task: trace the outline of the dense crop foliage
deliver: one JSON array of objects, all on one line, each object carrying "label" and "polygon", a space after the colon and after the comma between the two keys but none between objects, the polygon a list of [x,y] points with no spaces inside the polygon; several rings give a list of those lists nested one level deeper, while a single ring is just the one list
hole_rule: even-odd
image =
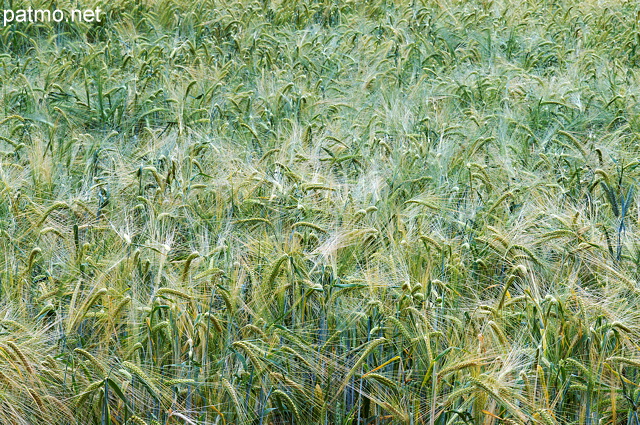
[{"label": "dense crop foliage", "polygon": [[[374,1],[124,0],[106,3],[101,24],[13,23],[0,31],[0,424],[590,424],[640,424],[640,202],[634,192],[640,175],[640,6],[631,1]],[[47,2],[42,8],[77,6]]]}]

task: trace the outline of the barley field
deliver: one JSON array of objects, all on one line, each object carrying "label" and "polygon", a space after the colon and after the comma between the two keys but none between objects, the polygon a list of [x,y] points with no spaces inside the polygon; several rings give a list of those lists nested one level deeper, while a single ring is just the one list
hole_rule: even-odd
[{"label": "barley field", "polygon": [[465,425],[533,424],[640,425],[640,198],[634,193],[640,176],[640,3],[614,0],[309,0],[117,0],[106,3],[3,0],[3,10],[42,9],[102,8],[100,22],[10,22],[0,28],[0,424],[111,425],[294,425]]}]

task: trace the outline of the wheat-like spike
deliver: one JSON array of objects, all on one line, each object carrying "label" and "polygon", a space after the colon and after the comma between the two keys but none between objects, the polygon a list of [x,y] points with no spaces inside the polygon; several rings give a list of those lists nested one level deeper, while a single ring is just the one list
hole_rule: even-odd
[{"label": "wheat-like spike", "polygon": [[0,322],[3,326],[7,327],[7,325],[12,327],[15,329],[19,330],[24,333],[29,333],[29,330],[23,325],[13,320],[9,319],[2,319]]},{"label": "wheat-like spike", "polygon": [[101,388],[104,384],[104,378],[99,380],[95,381],[90,384],[79,394],[78,398],[75,403],[76,409],[80,407],[84,402],[87,397],[93,393],[96,389]]},{"label": "wheat-like spike", "polygon": [[301,227],[307,227],[315,230],[322,233],[328,233],[326,230],[319,226],[309,222],[300,221],[302,222],[297,222],[292,225],[292,228]]},{"label": "wheat-like spike", "polygon": [[481,180],[492,190],[493,186],[490,182],[491,182],[491,178],[489,176],[486,171],[486,166],[473,162],[471,162],[467,164],[467,168],[471,169],[471,167],[475,167],[476,168],[478,172],[482,174]]},{"label": "wheat-like spike", "polygon": [[27,263],[27,271],[31,271],[36,255],[41,254],[42,250],[38,247],[34,247],[36,248],[33,248],[29,256]]},{"label": "wheat-like spike", "polygon": [[123,361],[123,366],[135,375],[138,379],[147,389],[152,396],[157,400],[161,402],[165,402],[166,401],[161,393],[157,387],[153,383],[145,373],[136,365],[128,361]]},{"label": "wheat-like spike", "polygon": [[[513,250],[517,250],[515,249],[522,251],[526,254],[526,257],[535,263],[539,265],[543,264],[542,263],[542,259],[540,258],[528,248],[522,245],[516,244],[511,244],[506,250],[504,255],[507,256]],[[516,255],[513,257],[515,258],[518,256]]]},{"label": "wheat-like spike", "polygon": [[506,336],[503,331],[499,326],[497,323],[492,320],[491,319],[488,323],[488,324],[498,338],[499,341],[503,348],[509,347],[508,346],[508,341]]},{"label": "wheat-like spike", "polygon": [[43,212],[41,217],[39,221],[38,222],[38,226],[42,225],[47,218],[51,213],[52,212],[57,209],[71,209],[69,205],[67,203],[63,202],[59,201],[61,202],[56,202],[49,207]]},{"label": "wheat-like spike", "polygon": [[205,312],[201,314],[208,319],[213,325],[216,330],[220,333],[221,333],[223,329],[219,321],[214,314],[213,314],[209,312]]},{"label": "wheat-like spike", "polygon": [[225,290],[220,290],[218,293],[221,297],[225,303],[227,310],[230,314],[234,312],[234,308],[232,307],[236,304],[233,303],[229,293]]},{"label": "wheat-like spike", "polygon": [[540,409],[535,412],[540,416],[544,424],[549,425],[557,425],[556,421],[547,409]]},{"label": "wheat-like spike", "polygon": [[445,405],[449,405],[453,403],[459,398],[464,396],[477,390],[472,386],[467,386],[458,389],[452,392],[447,396]]},{"label": "wheat-like spike", "polygon": [[322,389],[319,384],[316,384],[314,388],[314,392],[315,402],[318,406],[321,406],[325,404],[325,398],[324,393]]},{"label": "wheat-like spike", "polygon": [[281,151],[281,149],[277,148],[273,148],[268,151],[262,156],[258,162],[258,163],[262,163],[263,162],[270,156]]},{"label": "wheat-like spike", "polygon": [[79,363],[77,366],[82,372],[87,379],[91,379],[93,375],[93,374],[89,369],[85,362],[79,362]]},{"label": "wheat-like spike", "polygon": [[479,307],[478,305],[478,310],[480,310],[492,313],[493,315],[497,315],[499,314],[497,309],[491,306],[487,305],[480,305]]},{"label": "wheat-like spike", "polygon": [[127,295],[123,299],[119,301],[115,308],[114,307],[113,312],[111,315],[112,318],[116,319],[124,308],[125,306],[131,302],[131,297]]},{"label": "wheat-like spike", "polygon": [[450,373],[470,367],[477,366],[485,364],[481,360],[477,359],[467,360],[468,361],[459,362],[444,368],[440,370],[439,375],[444,376]]},{"label": "wheat-like spike", "polygon": [[320,352],[325,352],[327,348],[332,343],[337,339],[339,338],[343,331],[341,330],[337,330],[325,341],[320,350]]},{"label": "wheat-like spike", "polygon": [[306,191],[317,190],[335,191],[337,189],[329,187],[325,185],[321,184],[320,184],[307,183],[302,185],[302,190]]},{"label": "wheat-like spike", "polygon": [[272,396],[278,398],[285,404],[286,404],[293,413],[296,420],[296,422],[300,422],[300,415],[296,405],[293,401],[289,396],[289,395],[282,391],[277,389],[272,392]]},{"label": "wheat-like spike", "polygon": [[610,185],[610,180],[609,176],[607,172],[600,168],[598,168],[594,170],[594,174],[597,175],[601,176],[604,181],[607,185]]},{"label": "wheat-like spike", "polygon": [[167,295],[171,295],[188,300],[191,300],[192,298],[190,295],[182,291],[176,289],[163,287],[163,288],[158,289],[156,293],[157,296]]},{"label": "wheat-like spike", "polygon": [[[39,372],[47,376],[50,380],[59,384],[62,384],[63,380],[62,376],[58,373],[48,368],[44,367]],[[1,371],[0,373],[0,381],[7,383],[6,378],[6,377]]]},{"label": "wheat-like spike", "polygon": [[42,413],[45,409],[44,404],[41,398],[40,397],[33,389],[29,388],[28,391],[30,395],[33,399],[38,407],[38,408]]},{"label": "wheat-like spike", "polygon": [[101,288],[90,296],[80,308],[78,313],[75,317],[70,323],[70,329],[73,329],[81,320],[85,318],[89,310],[98,299],[99,298],[108,292],[107,288]]},{"label": "wheat-like spike", "polygon": [[253,217],[255,218],[250,218],[242,219],[238,220],[233,223],[234,225],[247,224],[258,223],[262,223],[266,224],[272,228],[274,227],[272,223],[268,219],[257,217]]},{"label": "wheat-like spike", "polygon": [[186,282],[189,270],[189,269],[193,260],[201,256],[200,255],[197,251],[193,251],[185,260],[185,262],[182,274],[182,282]]},{"label": "wheat-like spike", "polygon": [[588,385],[575,383],[570,385],[569,388],[571,391],[584,392],[588,391],[588,387],[586,386]]},{"label": "wheat-like spike", "polygon": [[170,327],[170,325],[169,321],[166,320],[159,323],[158,323],[151,328],[151,334],[155,334],[160,331],[164,331],[166,329]]},{"label": "wheat-like spike", "polygon": [[539,386],[542,390],[547,407],[549,404],[550,397],[549,396],[549,389],[547,383],[547,378],[545,375],[543,367],[539,364],[538,364],[536,368],[537,374],[538,376]]},{"label": "wheat-like spike", "polygon": [[592,374],[586,366],[577,360],[573,358],[566,358],[565,357],[564,362],[570,364],[579,369],[590,382],[595,382]]},{"label": "wheat-like spike", "polygon": [[317,366],[313,364],[308,360],[297,350],[291,347],[287,346],[281,348],[281,350],[294,356],[295,357],[306,366],[310,369],[308,370],[313,370],[317,368]]},{"label": "wheat-like spike", "polygon": [[248,331],[252,332],[261,338],[265,341],[268,339],[266,335],[263,330],[256,326],[252,324],[246,324],[240,331],[244,334],[250,332]]},{"label": "wheat-like spike", "polygon": [[228,393],[232,400],[237,414],[242,417],[244,416],[244,412],[242,408],[237,394],[234,388],[231,384],[226,378],[222,378],[222,384],[226,391]]},{"label": "wheat-like spike", "polygon": [[93,318],[101,320],[107,317],[107,313],[104,311],[99,311],[97,312],[88,312],[83,316],[86,318]]},{"label": "wheat-like spike", "polygon": [[513,419],[507,418],[505,418],[501,420],[502,424],[507,425],[522,425],[522,422]]},{"label": "wheat-like spike", "polygon": [[583,156],[584,158],[588,158],[588,154],[585,149],[576,137],[566,131],[559,129],[557,133],[564,136],[571,141],[571,142],[579,151]]},{"label": "wheat-like spike", "polygon": [[534,397],[534,393],[535,389],[532,385],[529,378],[526,373],[527,372],[521,371],[518,376],[522,379],[524,387],[524,391],[528,400],[532,401]]},{"label": "wheat-like spike", "polygon": [[34,301],[36,301],[36,303],[40,303],[58,294],[59,294],[60,290],[59,289],[55,289],[44,293]]},{"label": "wheat-like spike", "polygon": [[428,244],[436,248],[436,250],[441,252],[442,248],[440,244],[432,238],[426,235],[422,235],[421,234],[420,239],[427,247],[427,243]]},{"label": "wheat-like spike", "polygon": [[171,379],[163,382],[165,386],[171,386],[185,384],[194,384],[197,382],[193,379]]},{"label": "wheat-like spike", "polygon": [[617,328],[629,334],[633,333],[632,332],[632,331],[629,327],[618,321],[614,321],[611,323],[611,327],[613,328]]},{"label": "wheat-like spike", "polygon": [[[160,358],[158,362],[159,364],[163,365],[167,364],[167,362],[168,360],[173,358],[174,354],[175,353],[171,350],[166,350],[166,352]],[[165,336],[168,340],[170,338],[165,334]]]},{"label": "wheat-like spike", "polygon": [[127,425],[131,424],[131,425],[135,424],[136,425],[147,425],[147,424],[144,420],[139,417],[135,415],[132,415],[128,420]]},{"label": "wheat-like spike", "polygon": [[505,301],[504,303],[504,307],[507,307],[520,302],[526,302],[528,298],[526,295],[521,295],[514,297]]},{"label": "wheat-like spike", "polygon": [[14,387],[15,384],[13,380],[9,379],[9,378],[4,372],[0,371],[0,381],[9,387]]},{"label": "wheat-like spike", "polygon": [[364,350],[353,366],[347,374],[343,380],[336,393],[336,398],[343,391],[348,384],[350,379],[351,379],[358,369],[366,359],[369,354],[377,347],[387,341],[385,337],[383,337],[376,339],[369,342],[365,345]]},{"label": "wheat-like spike", "polygon": [[20,359],[27,371],[32,375],[34,374],[34,371],[32,367],[27,358],[19,347],[12,341],[7,341],[7,346],[11,348]]},{"label": "wheat-like spike", "polygon": [[303,350],[304,350],[308,347],[308,343],[289,329],[280,328],[276,328],[274,331],[275,334],[284,338],[293,343],[298,347]]},{"label": "wheat-like spike", "polygon": [[289,258],[289,254],[284,254],[278,258],[274,264],[268,277],[266,283],[268,288],[273,288],[273,285],[275,281],[280,270],[280,268],[283,262]]},{"label": "wheat-like spike", "polygon": [[[487,211],[487,215],[489,215],[505,200],[509,197],[513,197],[513,194],[510,192],[506,192],[495,201],[492,205]],[[503,244],[505,248],[509,245],[508,244],[504,238],[499,235],[499,232],[496,231],[494,237],[498,240]],[[487,226],[488,229],[491,226]]]},{"label": "wheat-like spike", "polygon": [[523,421],[527,421],[527,416],[515,405],[505,397],[500,394],[481,380],[477,378],[470,378],[470,382],[477,387],[482,390],[508,410],[509,410],[511,414],[519,417]]},{"label": "wheat-like spike", "polygon": [[73,411],[71,410],[69,406],[57,398],[51,395],[45,395],[44,398],[50,403],[55,404],[56,408],[61,412],[67,420],[73,421],[75,416]]},{"label": "wheat-like spike", "polygon": [[378,401],[373,399],[374,402],[384,409],[392,413],[396,416],[397,423],[409,424],[409,418],[408,413],[402,411],[397,407],[386,401]]},{"label": "wheat-like spike", "polygon": [[271,377],[287,386],[295,389],[305,396],[308,396],[307,392],[302,385],[294,381],[288,377],[278,372],[269,372]]},{"label": "wheat-like spike", "polygon": [[386,318],[386,321],[390,322],[397,327],[400,332],[405,339],[409,341],[411,341],[413,338],[411,334],[403,323],[397,318],[393,316],[391,316]]},{"label": "wheat-like spike", "polygon": [[573,231],[566,229],[559,229],[551,231],[545,233],[540,237],[539,242],[543,242],[549,240],[563,237],[572,238],[576,237],[576,233]]},{"label": "wheat-like spike", "polygon": [[607,362],[617,362],[626,364],[631,366],[640,367],[640,359],[631,359],[623,357],[617,356],[612,356],[606,359]]},{"label": "wheat-like spike", "polygon": [[129,352],[127,353],[126,358],[130,358],[135,354],[137,350],[140,350],[144,348],[142,343],[140,342],[136,342],[131,348]]},{"label": "wheat-like spike", "polygon": [[74,351],[88,359],[95,368],[99,371],[102,376],[106,376],[106,374],[107,374],[105,369],[95,357],[87,351],[83,349],[77,347]]},{"label": "wheat-like spike", "polygon": [[375,373],[368,373],[363,376],[363,379],[372,379],[379,382],[385,386],[392,389],[397,389],[397,383],[394,381],[385,376]]},{"label": "wheat-like spike", "polygon": [[248,342],[244,341],[237,341],[232,344],[232,346],[241,348],[248,356],[253,364],[257,370],[262,371],[263,365],[258,356],[264,357],[266,353],[254,345]]},{"label": "wheat-like spike", "polygon": [[498,304],[497,310],[501,310],[504,306],[507,295],[511,286],[517,277],[515,274],[511,274],[507,279],[502,289],[500,300]]}]

